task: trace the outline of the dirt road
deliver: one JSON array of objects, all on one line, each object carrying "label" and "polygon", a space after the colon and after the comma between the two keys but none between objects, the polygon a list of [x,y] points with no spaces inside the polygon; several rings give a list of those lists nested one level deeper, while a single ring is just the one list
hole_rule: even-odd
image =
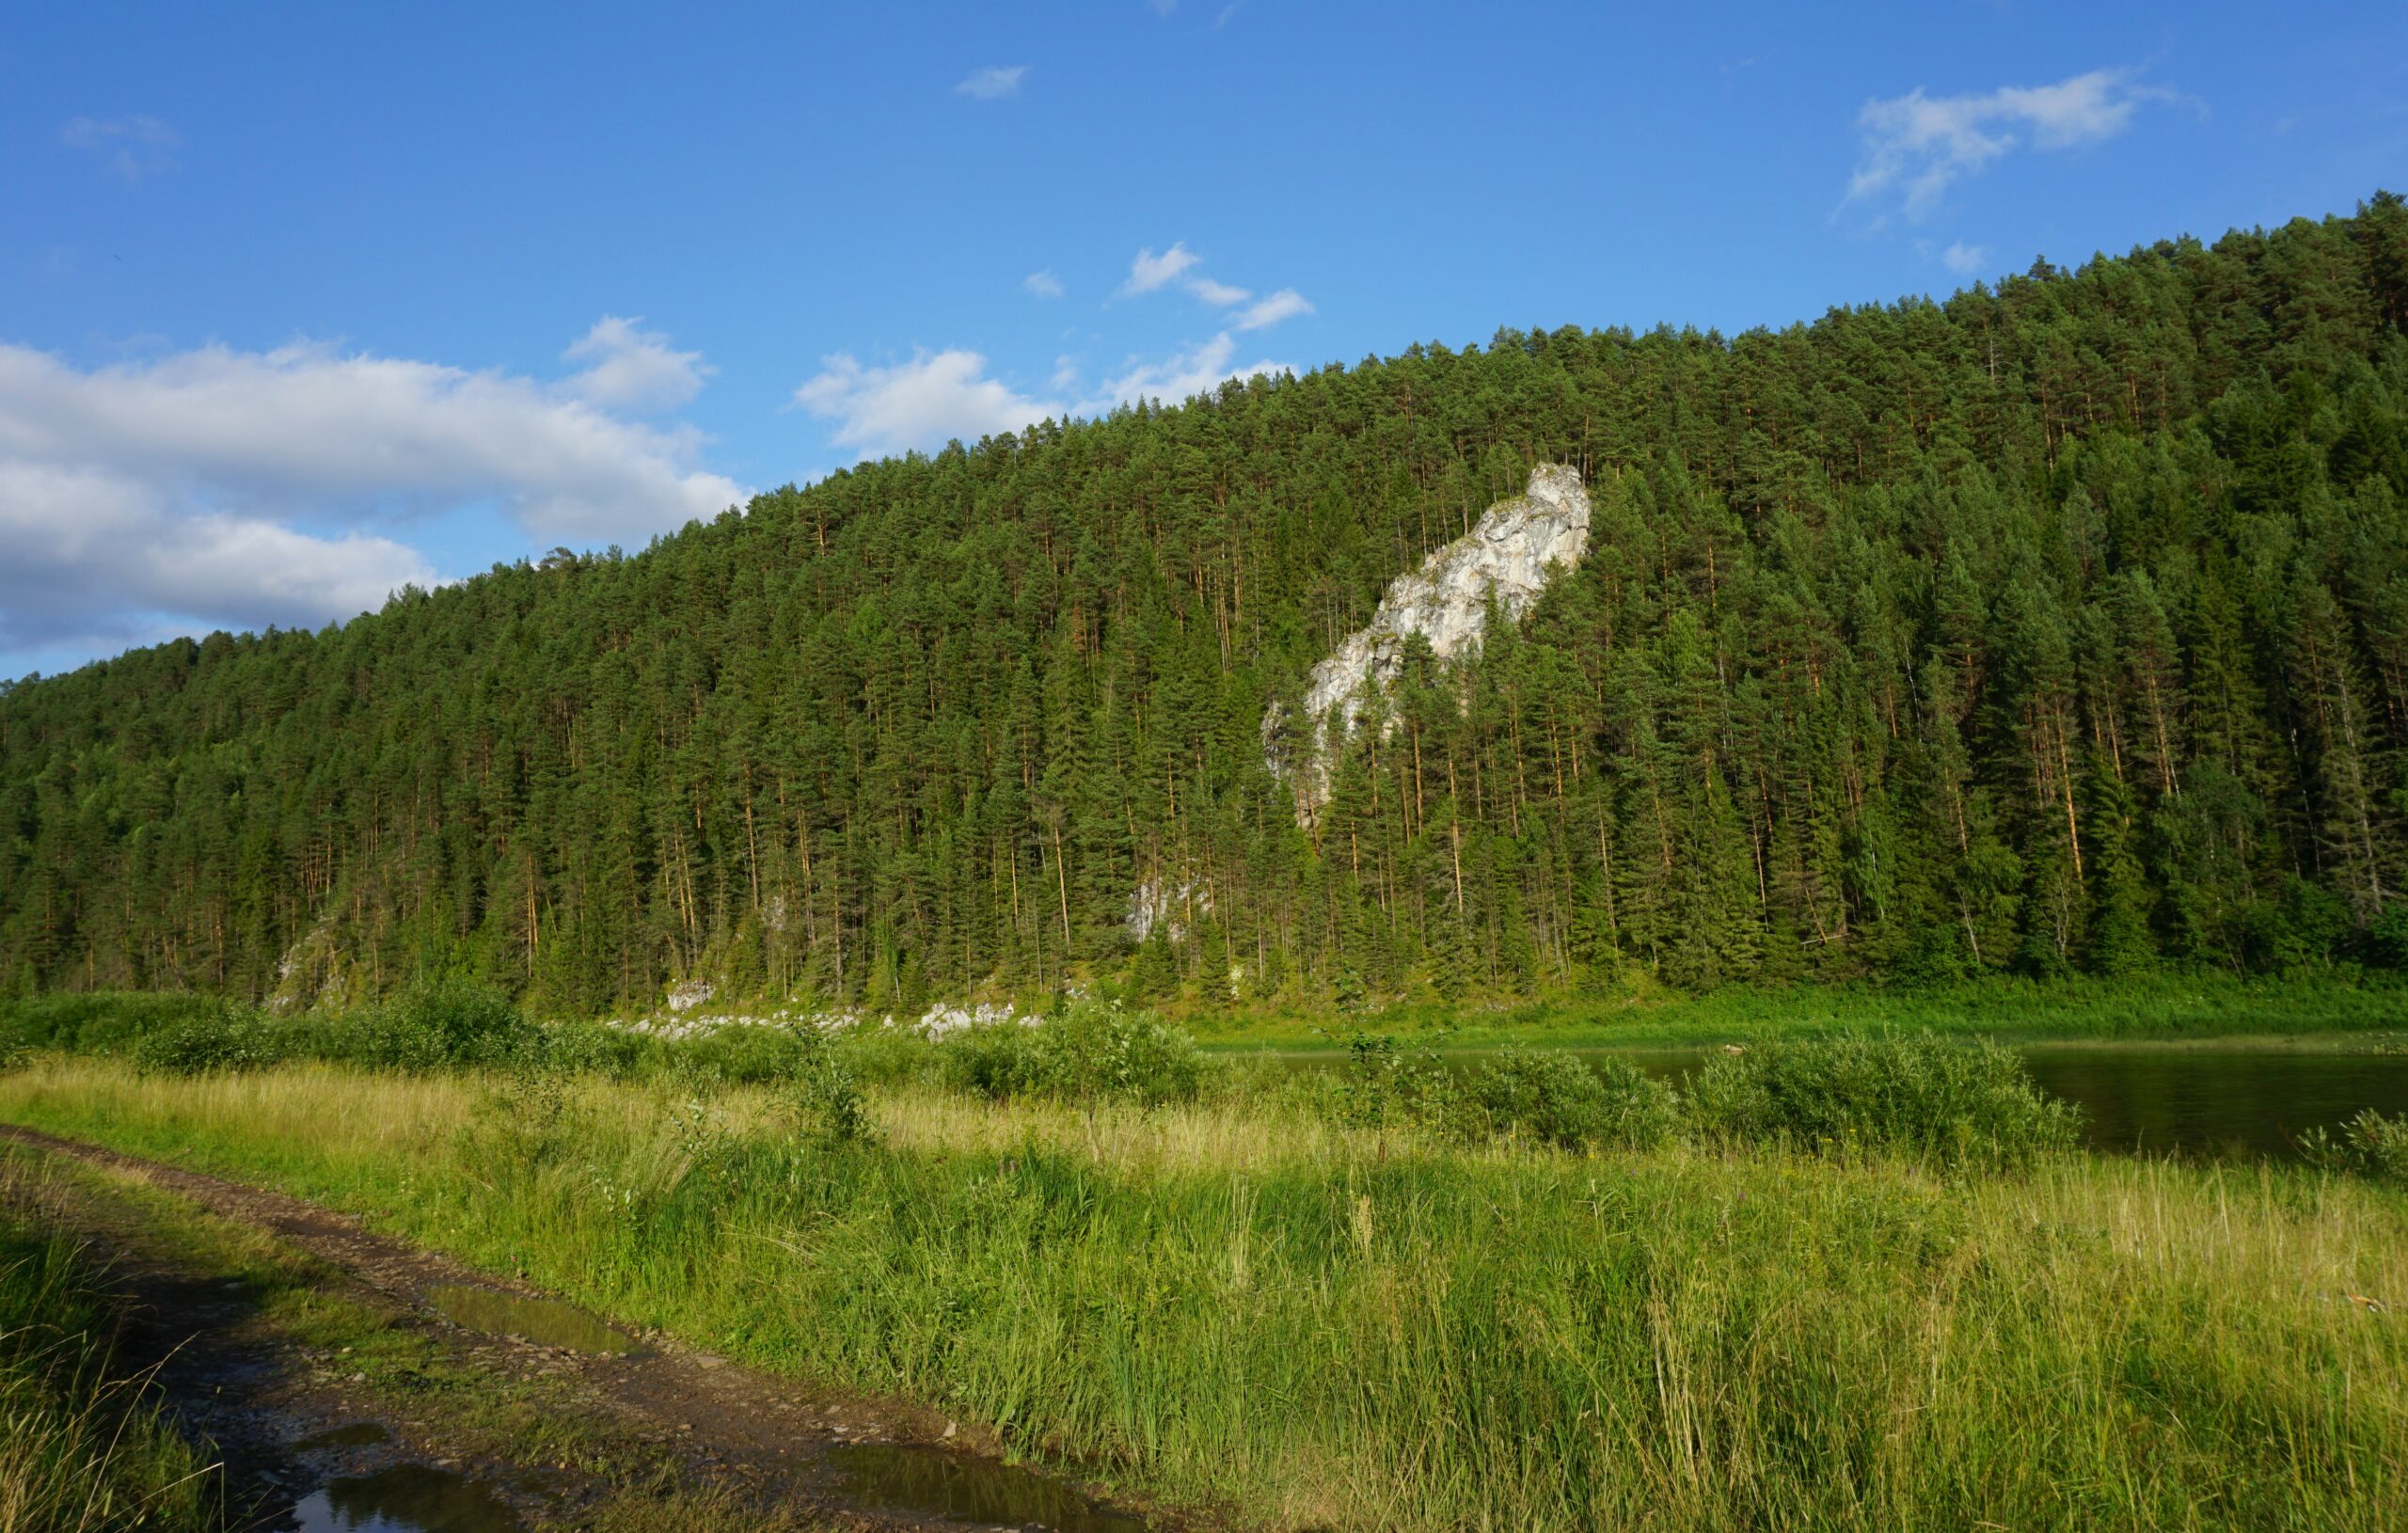
[{"label": "dirt road", "polygon": [[[309,1259],[328,1299],[365,1308],[429,1354],[400,1373],[400,1386],[345,1368],[350,1349],[314,1344],[307,1327],[259,1325],[244,1285],[213,1279],[139,1239],[99,1199],[54,1199],[45,1215],[95,1243],[127,1300],[136,1359],[148,1352],[174,1406],[224,1451],[231,1494],[261,1526],[499,1529],[560,1522],[574,1525],[959,1528],[965,1525],[1053,1527],[1066,1533],[1132,1533],[1147,1525],[1064,1483],[1002,1463],[990,1438],[906,1402],[812,1390],[657,1336],[627,1335],[539,1293],[363,1228],[356,1221],[302,1199],[3,1124],[0,1140],[141,1180]],[[466,1429],[481,1382],[523,1404],[518,1415]],[[654,1502],[663,1516],[633,1516],[620,1504],[631,1496]]]}]

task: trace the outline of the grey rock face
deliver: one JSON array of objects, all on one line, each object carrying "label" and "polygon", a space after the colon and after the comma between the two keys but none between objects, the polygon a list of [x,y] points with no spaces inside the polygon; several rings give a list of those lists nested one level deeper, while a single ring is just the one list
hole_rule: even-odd
[{"label": "grey rock face", "polygon": [[1458,657],[1481,641],[1490,595],[1508,620],[1517,621],[1533,606],[1554,568],[1575,565],[1585,553],[1592,509],[1577,471],[1561,465],[1542,465],[1530,476],[1525,495],[1492,505],[1467,535],[1434,552],[1419,568],[1394,580],[1368,625],[1344,639],[1312,672],[1303,702],[1303,739],[1291,740],[1284,712],[1275,704],[1263,726],[1267,762],[1293,782],[1299,824],[1309,827],[1328,795],[1327,759],[1358,721],[1370,687],[1385,690],[1400,674],[1406,640],[1421,634],[1441,661]]},{"label": "grey rock face", "polygon": [[1191,876],[1174,882],[1158,871],[1143,877],[1132,898],[1130,914],[1124,925],[1133,941],[1144,943],[1160,925],[1174,943],[1183,940],[1187,934],[1189,920],[1195,914],[1210,914],[1213,909],[1211,886]]}]

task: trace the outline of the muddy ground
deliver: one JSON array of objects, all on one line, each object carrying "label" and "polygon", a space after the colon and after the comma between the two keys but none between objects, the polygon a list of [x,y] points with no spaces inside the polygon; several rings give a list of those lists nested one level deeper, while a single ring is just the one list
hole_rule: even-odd
[{"label": "muddy ground", "polygon": [[992,1436],[902,1401],[815,1390],[656,1336],[614,1332],[535,1291],[364,1229],[354,1220],[298,1198],[2,1124],[0,1139],[155,1188],[267,1241],[273,1278],[222,1276],[229,1268],[162,1239],[140,1213],[90,1179],[0,1182],[0,1196],[40,1198],[38,1216],[87,1241],[125,1301],[127,1360],[150,1368],[176,1414],[219,1446],[237,1526],[496,1531],[521,1526],[754,1528],[1046,1526],[1070,1533],[1133,1533],[1146,1525],[1066,1483],[1002,1463]]}]

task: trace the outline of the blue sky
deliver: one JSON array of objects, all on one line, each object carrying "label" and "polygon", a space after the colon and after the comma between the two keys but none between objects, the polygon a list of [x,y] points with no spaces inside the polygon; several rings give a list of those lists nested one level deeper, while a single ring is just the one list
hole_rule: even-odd
[{"label": "blue sky", "polygon": [[2408,189],[2408,7],[1909,5],[1885,8],[1099,3],[709,8],[71,6],[14,8],[0,24],[0,676],[62,669],[170,634],[347,619],[401,581],[450,579],[557,545],[632,546],[737,498],[870,456],[1143,395],[1175,399],[1227,373],[1485,340],[1499,325],[1769,325],[2163,237],[2345,211],[2379,185]]}]

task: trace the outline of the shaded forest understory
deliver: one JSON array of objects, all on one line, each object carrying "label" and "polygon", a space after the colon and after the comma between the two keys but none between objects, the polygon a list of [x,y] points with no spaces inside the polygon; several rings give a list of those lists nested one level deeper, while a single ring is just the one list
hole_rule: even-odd
[{"label": "shaded forest understory", "polygon": [[[391,602],[341,628],[179,641],[0,690],[0,980],[8,988],[186,988],[356,1002],[433,967],[465,970],[559,1013],[645,1006],[675,981],[873,1006],[1096,982],[1196,1004],[1515,996],[1794,980],[2206,967],[2255,974],[2408,960],[2408,207],[2383,194],[2350,217],[2160,245],[1929,301],[1842,310],[1780,332],[1501,331],[1487,348],[1437,347],[889,462],[768,495],[633,554],[556,555]],[[1545,462],[1576,466],[1594,502],[1589,557],[1465,666],[1417,663],[1335,768],[1333,798],[1307,832],[1262,756],[1261,721],[1386,588]]]}]

